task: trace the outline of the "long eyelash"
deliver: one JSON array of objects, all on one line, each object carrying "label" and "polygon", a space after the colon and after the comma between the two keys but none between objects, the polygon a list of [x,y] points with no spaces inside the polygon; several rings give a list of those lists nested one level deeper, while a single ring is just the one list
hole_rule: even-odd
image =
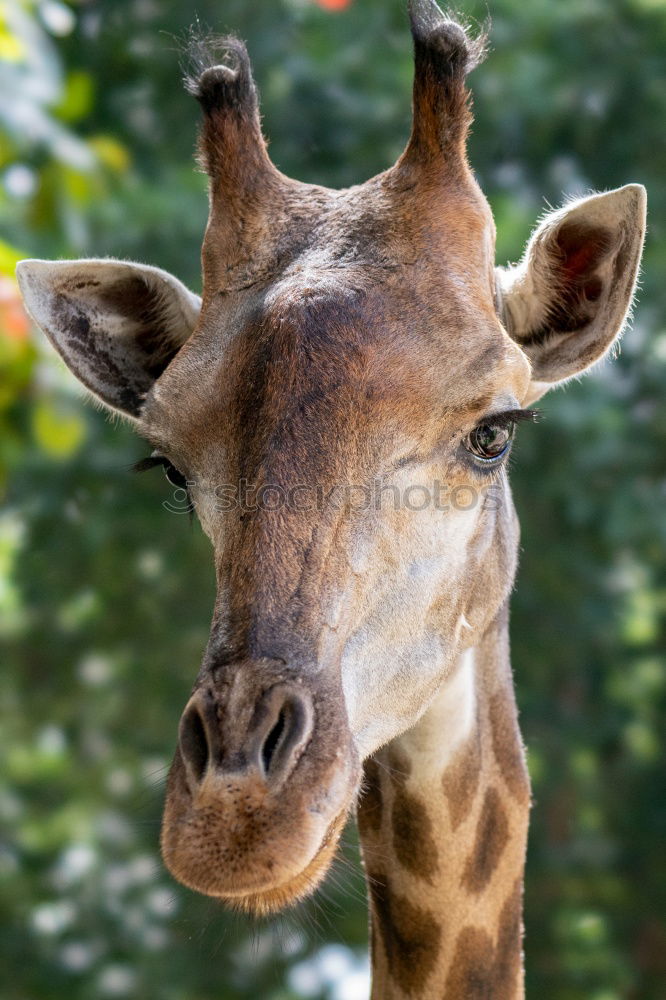
[{"label": "long eyelash", "polygon": [[[140,473],[156,467],[161,467],[167,472],[169,468],[174,468],[169,459],[157,452],[152,452],[154,453],[134,463],[130,467],[130,471],[134,473]],[[185,489],[186,498],[189,505],[189,516],[190,524],[192,524],[194,516],[194,509],[188,484],[186,487],[179,487]]]},{"label": "long eyelash", "polygon": [[533,409],[515,409],[490,415],[481,422],[496,426],[505,427],[519,422],[528,421],[537,422],[541,417],[541,411]]},{"label": "long eyelash", "polygon": [[133,473],[140,473],[156,467],[166,467],[170,464],[165,457],[157,453],[153,453],[153,454],[138,461],[131,466],[130,469]]}]

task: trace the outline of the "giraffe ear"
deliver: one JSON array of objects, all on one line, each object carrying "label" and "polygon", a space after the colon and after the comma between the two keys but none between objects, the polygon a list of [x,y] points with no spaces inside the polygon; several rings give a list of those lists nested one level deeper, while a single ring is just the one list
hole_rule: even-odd
[{"label": "giraffe ear", "polygon": [[533,379],[529,403],[539,398],[551,387],[581,373],[601,358],[620,334],[630,312],[637,279],[645,231],[646,211],[646,191],[641,185],[631,184],[607,193],[593,195],[571,203],[547,216],[533,233],[521,262],[516,266],[497,269],[498,294],[502,319],[508,332],[528,356],[532,366]]},{"label": "giraffe ear", "polygon": [[155,267],[120,261],[95,259],[75,261],[24,260],[17,265],[17,278],[26,308],[35,322],[43,331],[76,377],[108,407],[134,418],[139,416],[147,392],[191,334],[200,312],[201,300],[172,275]]}]

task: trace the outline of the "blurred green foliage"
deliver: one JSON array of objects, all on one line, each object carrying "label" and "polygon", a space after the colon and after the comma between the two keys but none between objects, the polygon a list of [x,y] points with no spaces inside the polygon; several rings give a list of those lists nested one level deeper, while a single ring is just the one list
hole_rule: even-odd
[{"label": "blurred green foliage", "polygon": [[[196,14],[216,30],[232,29],[249,41],[274,161],[294,177],[339,186],[362,180],[393,162],[408,134],[411,55],[403,0],[254,0],[197,0],[196,5],[152,0],[12,0],[0,3],[0,636],[2,644],[0,760],[0,961],[3,999],[140,997],[149,1000],[318,997],[339,1000],[363,996],[366,920],[360,876],[344,859],[324,895],[272,924],[253,926],[173,884],[161,867],[157,846],[163,782],[180,715],[205,642],[214,587],[208,545],[197,527],[159,508],[167,488],[156,479],[131,480],[127,467],[146,450],[129,430],[84,404],[72,380],[21,312],[12,275],[19,256],[118,256],[159,264],[198,288],[200,244],[207,211],[204,180],[191,166],[197,113],[179,83],[178,46]],[[662,0],[491,0],[492,56],[472,77],[477,111],[470,156],[498,219],[498,262],[517,257],[537,215],[564,195],[640,180],[649,188],[650,222],[640,308],[617,360],[543,402],[544,421],[522,429],[513,471],[524,549],[512,620],[513,658],[535,796],[527,878],[527,993],[552,1000],[656,1000],[666,995],[666,798],[664,791],[666,544],[666,370],[664,205],[666,2]],[[459,7],[483,20],[487,5],[470,0]]]}]

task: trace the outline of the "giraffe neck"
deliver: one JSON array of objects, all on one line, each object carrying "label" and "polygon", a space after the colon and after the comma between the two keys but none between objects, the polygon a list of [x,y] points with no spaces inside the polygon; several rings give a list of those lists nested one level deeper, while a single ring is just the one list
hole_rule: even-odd
[{"label": "giraffe neck", "polygon": [[385,747],[366,763],[366,789],[359,803],[358,818],[370,899],[373,1000],[515,1000],[524,996],[522,960],[522,887],[530,797],[529,784],[517,719],[508,648],[507,614],[504,610],[476,647],[463,653],[437,699],[414,728]]}]

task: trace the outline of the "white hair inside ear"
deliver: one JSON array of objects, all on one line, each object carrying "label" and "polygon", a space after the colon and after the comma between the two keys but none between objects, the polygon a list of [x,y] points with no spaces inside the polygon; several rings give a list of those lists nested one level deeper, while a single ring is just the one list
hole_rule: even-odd
[{"label": "white hair inside ear", "polygon": [[646,225],[646,191],[642,185],[631,184],[616,190],[579,199],[546,216],[532,234],[521,262],[513,267],[497,268],[498,301],[502,318],[507,331],[526,353],[532,365],[534,383],[528,404],[538,398],[553,385],[578,375],[601,358],[620,335],[631,311],[637,281]]}]

